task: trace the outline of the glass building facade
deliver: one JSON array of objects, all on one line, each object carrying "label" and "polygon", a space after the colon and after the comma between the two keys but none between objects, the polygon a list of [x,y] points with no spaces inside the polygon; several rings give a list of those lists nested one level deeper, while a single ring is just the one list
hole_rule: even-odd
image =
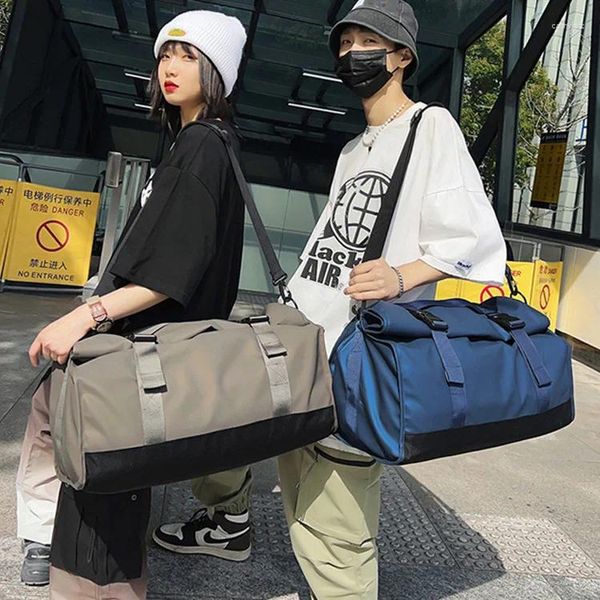
[{"label": "glass building facade", "polygon": [[[162,24],[183,10],[216,9],[238,17],[248,30],[248,42],[234,101],[242,142],[244,168],[273,242],[287,271],[291,272],[326,199],[339,150],[365,127],[360,103],[332,76],[333,60],[326,45],[330,26],[353,7],[355,0],[313,0],[301,3],[288,0],[229,0],[206,2],[187,0],[14,0],[0,63],[0,175],[11,170],[9,155],[24,156],[54,165],[62,159],[71,166],[84,159],[87,169],[101,174],[108,151],[149,159],[155,166],[170,143],[147,118],[147,80],[153,66],[152,41]],[[414,100],[443,102],[460,122],[505,232],[563,242],[600,247],[600,78],[599,71],[600,3],[593,0],[412,0],[420,25],[419,39],[420,71],[407,86],[407,92]],[[557,204],[540,208],[532,199],[542,135],[559,131],[568,136]],[[270,292],[268,277],[248,222],[242,288]],[[31,172],[39,184],[51,176],[49,171]],[[130,186],[122,201],[129,207],[137,186]],[[486,60],[490,63],[483,79],[480,71]]]}]

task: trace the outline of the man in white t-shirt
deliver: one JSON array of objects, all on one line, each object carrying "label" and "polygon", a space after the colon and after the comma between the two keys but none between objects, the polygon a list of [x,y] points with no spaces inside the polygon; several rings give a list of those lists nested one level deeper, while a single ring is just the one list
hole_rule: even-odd
[{"label": "man in white t-shirt", "polygon": [[[400,0],[362,0],[330,31],[330,47],[337,60],[336,72],[342,81],[361,97],[368,128],[343,148],[333,179],[329,201],[302,254],[301,264],[288,285],[296,302],[309,319],[323,326],[329,353],[346,324],[351,320],[353,303],[369,300],[390,300],[400,296],[403,302],[432,296],[434,283],[449,276],[481,281],[502,282],[506,257],[501,231],[460,129],[448,110],[430,107],[424,114],[418,130],[415,146],[381,259],[361,262],[385,192],[408,134],[411,117],[425,104],[412,102],[403,91],[403,82],[415,72],[419,63],[416,48],[417,21],[409,4]],[[316,600],[377,598],[377,558],[376,539],[379,519],[381,466],[368,456],[332,437],[316,445],[286,454],[278,460],[282,494],[294,552]]]}]

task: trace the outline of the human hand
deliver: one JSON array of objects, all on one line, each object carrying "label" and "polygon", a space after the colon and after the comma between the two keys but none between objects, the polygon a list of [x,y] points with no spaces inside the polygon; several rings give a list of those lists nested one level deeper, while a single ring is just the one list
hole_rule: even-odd
[{"label": "human hand", "polygon": [[375,300],[388,300],[397,297],[400,292],[400,284],[397,272],[383,259],[381,258],[357,265],[352,271],[350,275],[349,287],[344,290],[345,294],[350,296],[354,300],[360,301]]},{"label": "human hand", "polygon": [[28,353],[32,366],[37,367],[41,356],[64,365],[73,347],[95,324],[87,305],[82,305],[66,315],[48,325],[39,333],[30,347]]}]

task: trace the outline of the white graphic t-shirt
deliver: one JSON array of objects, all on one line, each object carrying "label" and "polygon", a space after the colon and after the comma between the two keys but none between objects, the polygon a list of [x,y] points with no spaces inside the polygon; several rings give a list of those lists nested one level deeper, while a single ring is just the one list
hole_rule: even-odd
[{"label": "white graphic t-shirt", "polygon": [[[437,107],[426,110],[419,125],[414,149],[382,255],[391,266],[400,266],[418,259],[451,276],[483,282],[502,283],[504,275],[506,251],[499,225],[459,126],[447,110]],[[290,281],[289,287],[298,306],[310,320],[324,326],[326,346],[329,354],[346,325],[353,317],[352,300],[342,292],[348,285],[351,269],[361,262],[384,195],[388,188],[401,151],[408,135],[411,116],[426,104],[417,103],[381,131],[369,152],[368,144],[378,132],[376,127],[348,143],[341,153],[333,179],[329,200],[301,256],[301,264]],[[435,285],[425,285],[408,292],[400,299],[405,302],[433,297]]]},{"label": "white graphic t-shirt", "polygon": [[[419,126],[413,153],[382,256],[394,267],[420,259],[435,268],[452,276],[484,282],[502,283],[506,256],[501,230],[459,126],[447,110],[437,107],[426,110]],[[382,130],[370,152],[367,143],[377,132],[375,128],[349,142],[341,153],[336,169],[328,202],[301,256],[301,264],[290,281],[289,287],[298,305],[308,318],[324,327],[327,347],[329,353],[344,327],[352,318],[352,301],[342,293],[348,284],[350,272],[362,259],[384,195],[388,188],[401,151],[408,135],[411,116],[426,104],[418,103]],[[434,286],[422,286],[404,294],[402,302],[433,297]]]}]

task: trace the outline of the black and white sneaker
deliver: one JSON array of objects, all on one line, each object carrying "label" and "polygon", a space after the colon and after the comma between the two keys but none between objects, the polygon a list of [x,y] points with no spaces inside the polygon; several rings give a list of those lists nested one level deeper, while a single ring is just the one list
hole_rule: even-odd
[{"label": "black and white sneaker", "polygon": [[44,586],[49,584],[50,554],[50,546],[29,540],[24,540],[22,545],[25,556],[22,566],[21,573],[21,582],[26,585],[31,586]]},{"label": "black and white sneaker", "polygon": [[251,550],[250,523],[248,511],[240,515],[235,515],[216,510],[211,518],[205,508],[195,512],[189,522],[164,524],[155,529],[152,537],[158,545],[173,552],[185,554],[200,554],[213,556],[233,561],[243,561],[250,557]]}]

